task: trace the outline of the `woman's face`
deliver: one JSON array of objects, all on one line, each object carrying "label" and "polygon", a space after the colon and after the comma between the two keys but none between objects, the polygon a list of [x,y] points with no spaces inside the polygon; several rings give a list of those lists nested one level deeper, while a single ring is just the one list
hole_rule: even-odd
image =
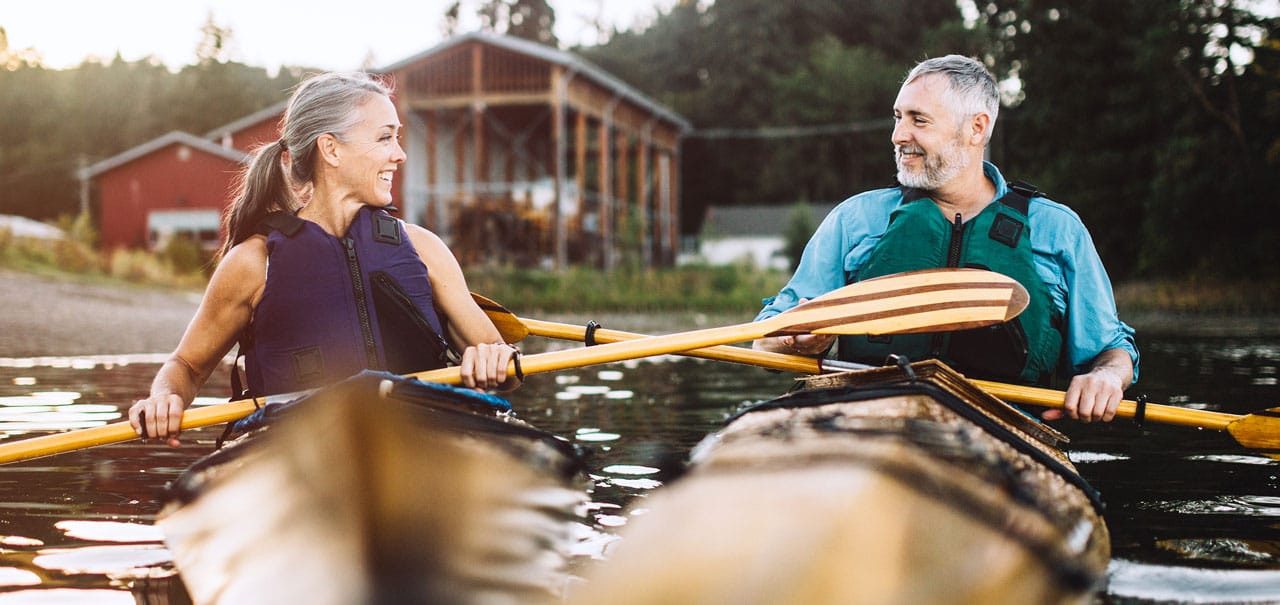
[{"label": "woman's face", "polygon": [[407,158],[399,141],[401,126],[394,105],[388,97],[375,94],[357,110],[361,118],[359,123],[339,138],[340,172],[343,182],[360,202],[381,207],[392,203],[391,191],[394,174]]}]

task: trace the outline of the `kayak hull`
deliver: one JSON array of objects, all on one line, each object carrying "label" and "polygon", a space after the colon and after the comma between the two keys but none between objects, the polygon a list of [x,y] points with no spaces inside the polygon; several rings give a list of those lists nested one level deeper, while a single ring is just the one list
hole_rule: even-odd
[{"label": "kayak hull", "polygon": [[569,444],[502,414],[460,408],[411,382],[367,374],[297,402],[286,414],[191,469],[171,487],[170,501],[157,520],[193,601],[198,604],[245,603],[557,603],[569,578],[566,569],[567,554],[585,495],[579,477],[580,463]]},{"label": "kayak hull", "polygon": [[1109,537],[1096,500],[1059,448],[1066,438],[975,389],[940,363],[921,363],[905,378],[898,369],[813,378],[805,391],[760,405],[738,416],[695,448],[689,474],[646,499],[608,560],[589,571],[586,584],[574,593],[574,603],[1086,603],[1103,580],[1109,556]]}]

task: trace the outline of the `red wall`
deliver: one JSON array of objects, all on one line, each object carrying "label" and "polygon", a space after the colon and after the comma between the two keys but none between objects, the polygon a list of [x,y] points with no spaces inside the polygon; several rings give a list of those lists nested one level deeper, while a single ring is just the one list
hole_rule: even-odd
[{"label": "red wall", "polygon": [[[250,153],[260,146],[274,141],[280,138],[279,123],[281,116],[277,115],[246,127],[232,134],[232,147]],[[213,143],[221,144],[220,140]]]},{"label": "red wall", "polygon": [[234,177],[242,167],[239,163],[176,142],[97,176],[99,192],[102,249],[125,247],[136,248],[146,247],[147,212],[154,210],[211,208],[221,211],[229,204]]}]

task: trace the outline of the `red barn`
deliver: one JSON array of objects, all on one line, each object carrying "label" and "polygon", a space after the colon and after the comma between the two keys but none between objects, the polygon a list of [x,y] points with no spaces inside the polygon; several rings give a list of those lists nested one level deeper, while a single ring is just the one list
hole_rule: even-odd
[{"label": "red barn", "polygon": [[210,131],[204,138],[217,143],[227,148],[232,148],[247,152],[261,145],[280,138],[279,124],[287,105],[287,101],[283,101]]},{"label": "red barn", "polygon": [[214,248],[219,242],[219,215],[227,203],[229,189],[246,156],[244,151],[224,147],[187,133],[175,131],[86,168],[80,177],[95,179],[100,203],[100,240],[103,248],[153,248],[164,244],[169,238],[182,232]]}]

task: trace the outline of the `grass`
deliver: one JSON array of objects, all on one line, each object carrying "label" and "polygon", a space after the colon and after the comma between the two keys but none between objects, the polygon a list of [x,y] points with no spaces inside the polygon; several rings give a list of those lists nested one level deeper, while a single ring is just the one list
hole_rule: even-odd
[{"label": "grass", "polygon": [[760,270],[744,266],[689,266],[680,268],[615,270],[612,274],[579,266],[563,272],[537,271],[506,267],[490,267],[467,270],[469,289],[506,305],[545,312],[586,311],[620,311],[650,313],[669,311],[698,311],[744,313],[754,314],[761,306],[761,297],[773,295],[785,282],[788,276],[780,272]]},{"label": "grass", "polygon": [[95,245],[96,236],[82,219],[64,219],[60,225],[69,236],[63,239],[51,240],[15,237],[9,229],[0,229],[0,267],[41,275],[92,282],[143,285],[190,290],[202,290],[206,283],[207,257],[191,241],[176,239],[160,253],[132,250],[99,251]]}]

